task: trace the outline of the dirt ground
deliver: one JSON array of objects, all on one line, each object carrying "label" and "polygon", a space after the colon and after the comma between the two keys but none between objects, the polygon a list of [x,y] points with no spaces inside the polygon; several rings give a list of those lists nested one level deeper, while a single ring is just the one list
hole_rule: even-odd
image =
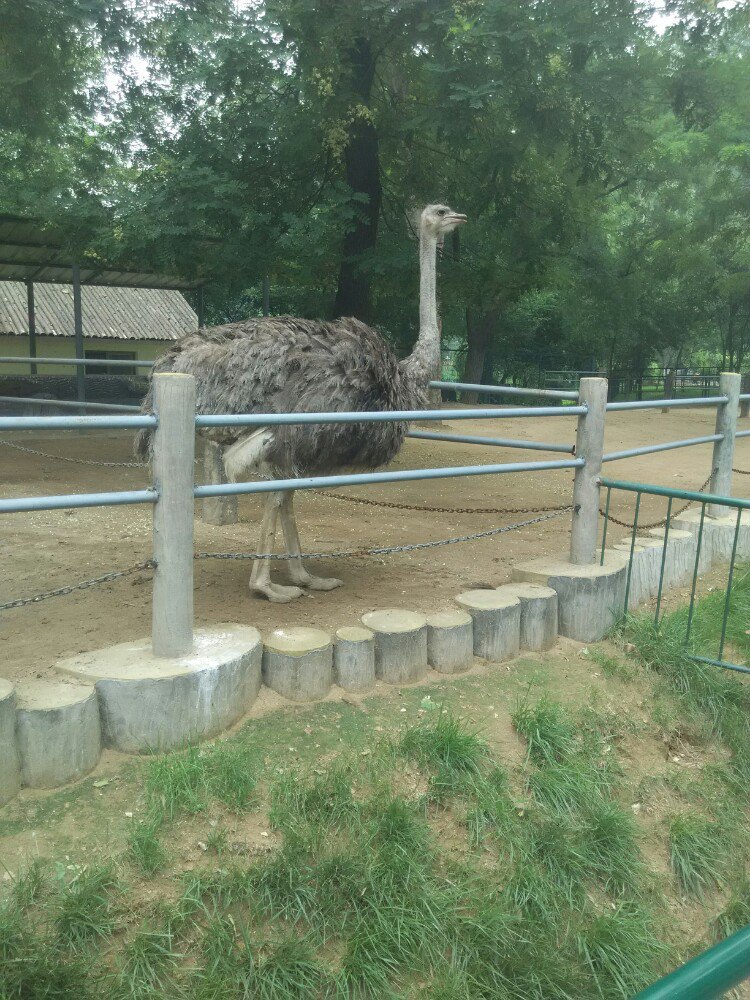
[{"label": "dirt ground", "polygon": [[[275,605],[250,595],[247,585],[251,564],[244,561],[198,561],[195,567],[195,617],[197,625],[228,621],[254,625],[264,633],[283,625],[310,625],[330,630],[355,623],[368,610],[396,606],[429,613],[450,606],[454,595],[473,586],[506,583],[513,563],[538,556],[567,552],[570,515],[561,517],[493,538],[384,557],[360,557],[315,561],[315,573],[343,578],[345,586],[332,592],[310,594],[289,605]],[[0,524],[0,603],[126,568],[151,556],[151,509],[139,506],[5,515]],[[150,573],[141,573],[106,585],[0,613],[0,675],[12,679],[50,676],[58,658],[143,636],[150,631]],[[441,540],[531,518],[537,514],[450,514],[360,506],[317,494],[297,493],[298,519],[305,551],[328,551]],[[349,495],[414,505],[524,508],[565,504],[571,496],[572,470],[412,482],[348,489]],[[23,496],[140,488],[148,482],[147,470],[96,467],[41,458],[0,445],[3,496]],[[614,413],[608,417],[606,448],[612,450],[713,433],[714,411],[710,408]],[[608,476],[697,490],[709,473],[711,444],[608,464]],[[553,454],[409,439],[393,467],[399,468],[480,464],[563,457]],[[6,435],[5,439],[57,455],[107,461],[131,460],[129,433],[53,432]],[[553,419],[521,418],[495,425],[487,421],[453,421],[445,431],[574,443],[576,418],[562,416]],[[196,520],[196,551],[254,551],[263,498],[240,498],[240,524],[218,527]],[[633,495],[613,494],[612,514],[628,518],[632,513]],[[655,520],[663,515],[665,501],[643,499],[641,520]],[[750,470],[750,439],[739,439],[735,466]],[[737,475],[734,488],[737,496],[750,496],[750,479]],[[626,532],[611,528],[612,542]]]}]

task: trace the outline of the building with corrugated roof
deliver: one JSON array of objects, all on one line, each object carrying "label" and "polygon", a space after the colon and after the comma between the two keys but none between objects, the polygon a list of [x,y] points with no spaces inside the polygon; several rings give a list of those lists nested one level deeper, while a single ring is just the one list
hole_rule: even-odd
[{"label": "building with corrugated roof", "polygon": [[[155,288],[85,286],[81,290],[85,358],[105,360],[154,360],[175,340],[198,328],[198,317],[180,291]],[[75,357],[73,290],[70,284],[37,284],[35,289],[36,339],[38,357]],[[20,281],[0,281],[0,355],[29,359],[27,295],[26,284]],[[2,375],[28,373],[29,367],[27,359],[23,365],[3,365]],[[60,368],[38,364],[38,374],[60,374]],[[119,366],[111,370],[113,374],[126,375],[130,369]],[[97,368],[98,373],[107,373],[108,369]]]}]

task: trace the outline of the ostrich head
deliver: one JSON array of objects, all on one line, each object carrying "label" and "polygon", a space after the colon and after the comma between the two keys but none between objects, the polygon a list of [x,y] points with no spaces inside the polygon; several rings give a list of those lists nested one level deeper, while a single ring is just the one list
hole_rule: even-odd
[{"label": "ostrich head", "polygon": [[446,234],[450,233],[458,226],[465,223],[467,219],[466,215],[456,212],[446,205],[440,204],[430,204],[422,211],[420,219],[420,229],[422,234],[430,236],[441,243]]}]

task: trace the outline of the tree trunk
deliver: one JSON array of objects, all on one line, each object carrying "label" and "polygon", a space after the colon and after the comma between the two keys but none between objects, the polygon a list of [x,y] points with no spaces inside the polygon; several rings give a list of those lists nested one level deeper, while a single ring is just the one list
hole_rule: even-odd
[{"label": "tree trunk", "polygon": [[[366,322],[370,322],[372,309],[370,278],[361,269],[361,256],[376,246],[382,195],[380,180],[378,137],[375,127],[368,118],[357,114],[351,125],[349,137],[345,152],[345,179],[353,194],[366,197],[366,201],[355,201],[356,216],[352,227],[344,237],[334,310],[335,316],[354,316]],[[351,91],[357,103],[369,108],[375,68],[375,60],[370,39],[357,38],[348,53],[351,70]]]},{"label": "tree trunk", "polygon": [[[467,352],[464,366],[463,381],[470,383],[481,383],[486,359],[487,351],[493,330],[497,320],[497,312],[479,313],[467,308],[466,313],[467,341]],[[462,392],[462,402],[476,403],[478,396],[477,391]]]}]

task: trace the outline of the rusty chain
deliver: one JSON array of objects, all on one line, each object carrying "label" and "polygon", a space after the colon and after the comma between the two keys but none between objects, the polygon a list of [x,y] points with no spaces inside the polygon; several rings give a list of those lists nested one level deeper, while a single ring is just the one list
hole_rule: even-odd
[{"label": "rusty chain", "polygon": [[[413,543],[396,546],[296,554],[288,553],[272,553],[236,552],[232,553],[202,552],[193,555],[196,562],[210,559],[227,560],[263,560],[286,561],[294,559],[314,560],[389,555],[439,547],[500,535],[561,516],[562,510],[528,520],[468,535],[428,542]],[[58,596],[62,596],[109,582],[140,572],[156,568],[155,560],[147,560],[124,570],[114,571],[105,575],[28,597],[0,604],[0,611],[17,608]]]},{"label": "rusty chain", "polygon": [[750,471],[746,470],[736,469],[738,468],[732,468],[732,472],[744,475],[750,475]]},{"label": "rusty chain", "polygon": [[564,510],[572,510],[572,505],[565,509],[513,524],[499,527],[476,533],[428,542],[412,543],[395,546],[366,548],[325,552],[291,554],[287,553],[224,553],[202,552],[195,555],[196,560],[216,559],[233,560],[287,560],[296,559],[313,560],[388,555],[432,548],[472,541],[505,533],[543,522],[561,516]]},{"label": "rusty chain", "polygon": [[145,463],[135,462],[113,462],[101,461],[64,456],[48,453],[17,444],[6,439],[0,439],[0,445],[8,447],[29,454],[58,461],[88,466],[135,468],[142,468],[146,467]]},{"label": "rusty chain", "polygon": [[147,560],[124,570],[114,571],[104,575],[74,584],[44,592],[28,598],[23,598],[0,604],[0,611],[12,609],[39,602],[53,597],[66,595],[79,590],[83,590],[128,576],[138,572],[154,569],[157,564],[152,560]]},{"label": "rusty chain", "polygon": [[501,507],[497,508],[477,508],[443,507],[424,505],[414,505],[390,501],[380,501],[367,498],[355,497],[329,491],[311,490],[309,492],[325,497],[356,504],[393,509],[432,513],[481,514],[517,514],[559,512],[572,509],[570,504],[564,505],[516,508]]},{"label": "rusty chain", "polygon": [[[598,512],[603,516],[608,517],[609,521],[619,526],[627,528],[634,528],[634,522],[627,522],[614,517],[611,513],[607,514],[605,510],[600,507]],[[664,527],[667,521],[666,516],[659,521],[645,524],[639,522],[638,527],[643,530],[648,530],[653,528]],[[692,504],[691,500],[670,515],[671,520],[683,514]],[[710,482],[713,473],[711,473],[702,485],[695,492],[703,492]]]}]

